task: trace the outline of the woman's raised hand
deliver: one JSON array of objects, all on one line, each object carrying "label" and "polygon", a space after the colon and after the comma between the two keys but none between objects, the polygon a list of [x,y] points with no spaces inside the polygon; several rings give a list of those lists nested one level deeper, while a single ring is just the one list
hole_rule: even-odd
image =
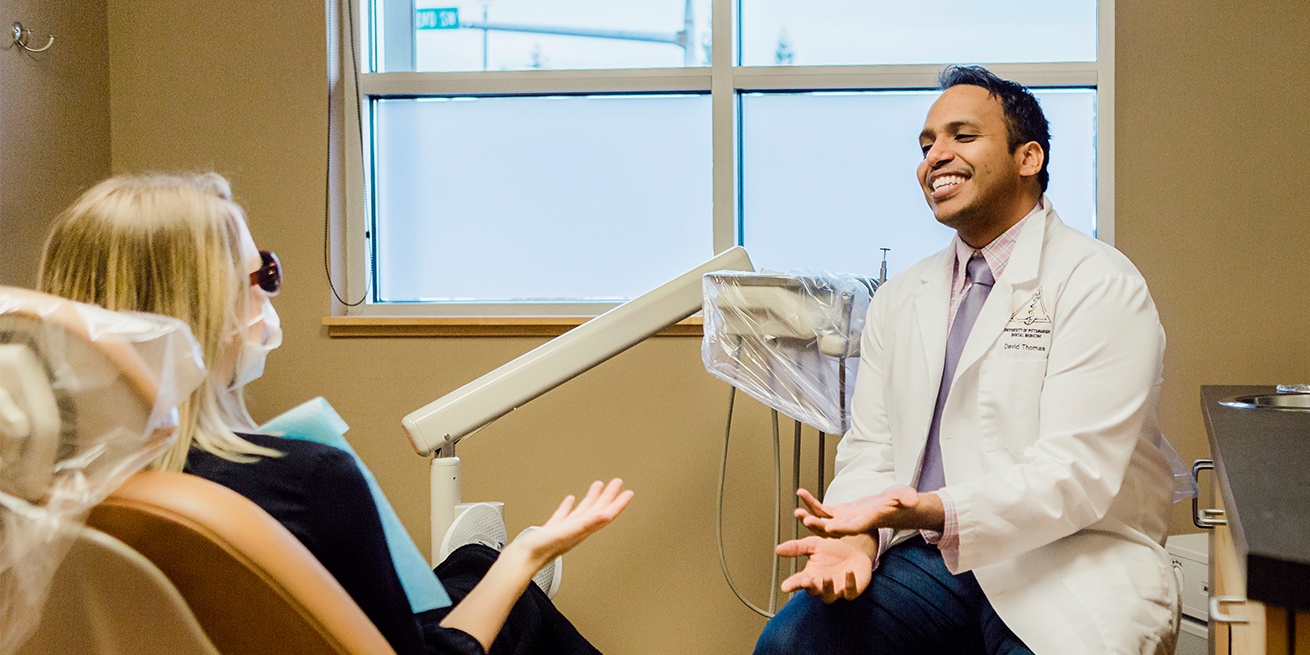
[{"label": "woman's raised hand", "polygon": [[622,479],[615,478],[605,485],[600,481],[593,482],[585,496],[575,504],[575,496],[566,496],[553,514],[540,528],[520,535],[511,546],[526,549],[533,559],[543,564],[568,551],[616,518],[626,507],[635,493],[631,490],[624,490]]}]

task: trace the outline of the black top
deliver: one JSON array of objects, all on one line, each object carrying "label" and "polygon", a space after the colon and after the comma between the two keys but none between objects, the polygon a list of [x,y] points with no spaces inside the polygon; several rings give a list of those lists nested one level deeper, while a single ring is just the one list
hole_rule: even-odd
[{"label": "black top", "polygon": [[1246,579],[1246,596],[1269,605],[1308,610],[1310,606],[1310,518],[1310,411],[1289,411],[1233,408],[1219,404],[1221,400],[1235,395],[1273,393],[1275,389],[1269,386],[1202,386],[1202,400],[1211,451],[1229,525]]},{"label": "black top", "polygon": [[249,442],[285,453],[282,457],[260,458],[252,463],[233,462],[194,448],[189,454],[185,471],[226,486],[253,501],[291,532],[339,582],[399,655],[441,653],[481,655],[485,652],[473,637],[461,631],[440,628],[415,618],[390,556],[380,518],[365,480],[353,458],[343,450],[315,443],[263,435],[241,434]]}]

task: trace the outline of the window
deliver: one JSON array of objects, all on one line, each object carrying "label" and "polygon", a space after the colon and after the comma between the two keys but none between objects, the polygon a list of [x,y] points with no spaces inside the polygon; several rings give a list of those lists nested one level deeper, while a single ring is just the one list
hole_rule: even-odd
[{"label": "window", "polygon": [[350,296],[368,298],[353,314],[460,316],[592,316],[657,285],[734,245],[745,245],[758,269],[812,269],[876,275],[884,247],[893,274],[945,245],[951,232],[933,222],[914,179],[919,133],[943,63],[980,63],[1035,90],[1052,124],[1051,198],[1067,224],[1112,242],[1113,3],[1090,0],[944,0],[929,5],[838,0],[804,3],[775,0],[650,0],[638,3],[583,0],[347,0],[348,11],[356,11],[359,108],[353,119],[362,143],[348,149],[348,171],[363,171],[348,187]]}]

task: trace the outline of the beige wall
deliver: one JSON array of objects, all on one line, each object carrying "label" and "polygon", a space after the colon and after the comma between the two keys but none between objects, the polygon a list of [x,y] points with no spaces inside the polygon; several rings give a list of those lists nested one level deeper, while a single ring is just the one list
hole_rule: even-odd
[{"label": "beige wall", "polygon": [[[1163,427],[1188,462],[1209,452],[1199,406],[1200,384],[1267,384],[1310,381],[1310,301],[1304,268],[1310,249],[1310,192],[1289,173],[1310,167],[1310,140],[1299,126],[1310,124],[1310,69],[1297,61],[1310,45],[1304,26],[1310,24],[1310,4],[1290,1],[1246,5],[1154,0],[1117,2],[1116,245],[1136,262],[1151,286],[1168,338],[1162,411]],[[1180,511],[1173,522],[1177,529],[1193,530]]]},{"label": "beige wall", "polygon": [[[1304,228],[1307,194],[1297,177],[1307,168],[1310,70],[1296,63],[1306,48],[1310,6],[1292,2],[1245,6],[1165,0],[1118,2],[1116,214],[1117,245],[1138,263],[1152,285],[1170,338],[1162,421],[1188,460],[1207,452],[1198,406],[1199,384],[1310,380],[1306,295],[1299,260],[1310,247]],[[426,465],[410,451],[397,423],[402,415],[540,343],[534,339],[329,340],[318,321],[332,312],[322,262],[326,117],[324,5],[320,2],[108,0],[113,171],[213,168],[230,176],[261,244],[281,254],[289,282],[278,302],[288,337],[252,394],[255,413],[267,417],[313,395],[326,395],[353,427],[349,437],[377,475],[419,544],[427,541]],[[701,371],[695,339],[663,338],[648,341],[507,417],[461,445],[467,498],[504,500],[512,532],[545,515],[556,500],[596,476],[623,475],[639,493],[628,515],[569,557],[559,604],[602,649],[615,653],[746,652],[763,623],[733,599],[718,571],[714,541],[713,501],[727,390]],[[729,548],[734,570],[757,601],[766,595],[770,458],[762,412],[753,407],[743,416],[729,480]],[[35,258],[34,224],[15,229],[12,217],[26,215],[5,201],[0,226],[6,257]],[[62,138],[98,128],[100,118],[72,116],[56,120]],[[5,100],[2,130],[12,134],[15,116],[40,112]],[[15,176],[2,168],[0,198]]]},{"label": "beige wall", "polygon": [[58,36],[53,48],[33,55],[14,48],[0,50],[0,284],[32,286],[36,279],[36,266],[49,219],[91,185],[109,173],[108,53],[104,3],[72,0],[5,0],[0,3],[0,21],[5,31],[0,43],[10,44],[9,26],[16,20],[32,31],[31,44],[35,49],[44,46],[49,33]]}]

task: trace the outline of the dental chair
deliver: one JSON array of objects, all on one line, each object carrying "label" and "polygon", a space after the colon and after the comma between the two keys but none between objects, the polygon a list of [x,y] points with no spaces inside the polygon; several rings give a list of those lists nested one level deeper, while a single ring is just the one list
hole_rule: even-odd
[{"label": "dental chair", "polygon": [[95,529],[81,528],[71,548],[55,574],[41,620],[34,635],[16,652],[20,655],[51,655],[73,653],[105,655],[145,655],[155,653],[175,655],[219,655],[177,590],[158,567],[122,542]]},{"label": "dental chair", "polygon": [[330,574],[294,536],[248,499],[216,483],[183,473],[145,472],[135,475],[93,510],[87,524],[116,537],[159,567],[180,592],[206,634],[223,655],[394,654],[387,641]]},{"label": "dental chair", "polygon": [[92,653],[97,655],[392,654],[392,648],[336,581],[290,533],[250,501],[221,486],[187,474],[139,471],[169,447],[174,439],[177,400],[190,394],[205,376],[198,349],[183,323],[162,317],[117,313],[24,290],[0,287],[0,654]]}]

